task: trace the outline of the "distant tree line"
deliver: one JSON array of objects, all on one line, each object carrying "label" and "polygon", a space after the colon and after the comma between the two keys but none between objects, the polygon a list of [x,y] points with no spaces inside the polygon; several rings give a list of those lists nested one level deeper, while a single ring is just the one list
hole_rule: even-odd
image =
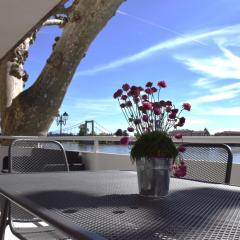
[{"label": "distant tree line", "polygon": [[117,130],[114,135],[119,136],[129,136],[129,135],[127,131],[128,130],[117,129]]}]

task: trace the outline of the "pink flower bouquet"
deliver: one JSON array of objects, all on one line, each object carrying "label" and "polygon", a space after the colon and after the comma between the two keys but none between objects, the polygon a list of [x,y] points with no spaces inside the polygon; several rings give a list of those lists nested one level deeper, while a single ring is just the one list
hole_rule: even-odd
[{"label": "pink flower bouquet", "polygon": [[[173,158],[173,162],[172,166],[173,174],[177,177],[185,177],[187,169],[183,159],[182,154],[186,148],[182,145],[176,147],[169,135],[169,130],[184,126],[185,122],[185,118],[181,116],[182,112],[191,110],[191,105],[188,103],[183,103],[181,109],[176,108],[172,101],[160,99],[160,93],[162,89],[167,87],[166,81],[162,80],[158,82],[156,88],[152,82],[147,82],[144,88],[140,86],[131,86],[127,83],[122,85],[122,88],[117,90],[113,95],[114,98],[118,100],[120,106],[124,116],[129,125],[127,131],[134,133],[137,139],[131,150],[131,156],[132,160],[136,160],[141,157],[166,157]],[[122,144],[128,144],[128,140],[125,136],[121,141]],[[176,139],[182,139],[182,135],[178,132],[175,136]]]}]

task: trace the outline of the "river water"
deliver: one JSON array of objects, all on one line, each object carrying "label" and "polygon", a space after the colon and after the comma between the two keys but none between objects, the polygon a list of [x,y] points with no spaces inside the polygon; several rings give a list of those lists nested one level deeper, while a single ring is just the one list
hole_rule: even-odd
[{"label": "river water", "polygon": [[[120,154],[129,154],[130,150],[130,149],[128,146],[124,145],[118,145],[104,144],[100,144],[98,148],[98,151],[101,152],[111,153]],[[90,151],[90,152],[94,151],[94,146],[92,145],[78,144],[80,143],[64,142],[66,143],[62,143],[65,149],[65,150],[82,151]],[[240,165],[240,147],[231,147],[233,155],[233,162],[235,163],[239,163]],[[216,152],[216,156],[218,155]]]}]

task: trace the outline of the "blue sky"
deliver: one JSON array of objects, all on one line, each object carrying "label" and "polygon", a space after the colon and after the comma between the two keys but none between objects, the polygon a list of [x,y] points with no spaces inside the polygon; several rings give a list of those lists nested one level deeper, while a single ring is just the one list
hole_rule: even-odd
[{"label": "blue sky", "polygon": [[[86,56],[79,65],[60,109],[61,114],[66,111],[70,114],[66,127],[89,120],[95,120],[106,128],[114,132],[119,128],[126,129],[127,125],[116,100],[112,98],[113,93],[125,83],[137,85],[143,85],[148,81],[157,82],[163,79],[167,82],[168,86],[162,93],[162,98],[172,100],[179,108],[183,102],[190,102],[192,106],[191,112],[185,114],[186,122],[185,128],[200,130],[207,128],[212,133],[225,130],[233,130],[240,131],[239,121],[240,113],[240,9],[239,0],[171,0],[167,1],[153,0],[128,0],[122,4],[117,13],[109,22],[93,42],[88,51]],[[38,33],[37,41],[32,47],[26,65],[30,78],[25,87],[29,87],[39,74],[51,51],[51,47],[55,36],[60,35],[60,30],[54,27],[46,27]],[[54,121],[50,130],[54,131],[58,129]]]}]

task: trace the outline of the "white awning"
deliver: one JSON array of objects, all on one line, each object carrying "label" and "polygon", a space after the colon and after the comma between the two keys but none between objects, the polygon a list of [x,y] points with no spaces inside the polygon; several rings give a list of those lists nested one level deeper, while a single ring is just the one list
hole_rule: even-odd
[{"label": "white awning", "polygon": [[6,55],[8,51],[12,49],[34,26],[42,19],[55,7],[62,1],[60,0],[0,0],[0,60]]}]

